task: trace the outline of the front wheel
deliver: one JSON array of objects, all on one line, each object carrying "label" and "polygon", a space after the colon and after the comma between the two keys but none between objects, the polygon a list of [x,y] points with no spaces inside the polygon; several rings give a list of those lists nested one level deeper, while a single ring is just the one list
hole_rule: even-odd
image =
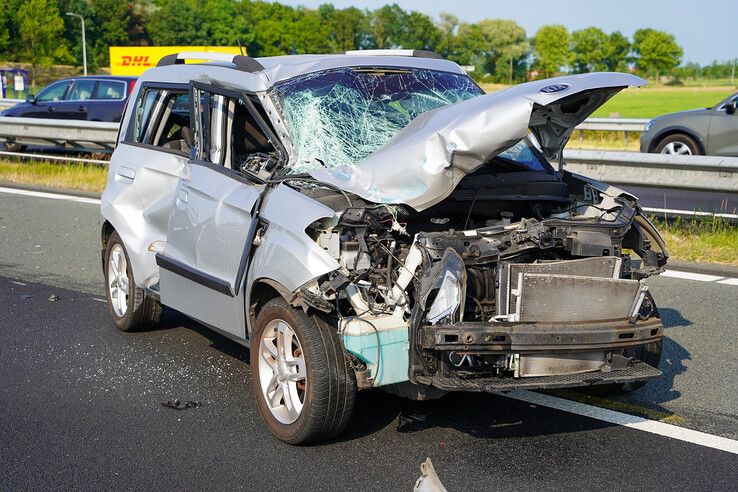
[{"label": "front wheel", "polygon": [[279,439],[290,444],[305,444],[329,439],[343,432],[351,416],[357,390],[354,372],[345,358],[336,329],[316,316],[309,316],[302,311],[291,307],[280,297],[268,302],[259,313],[253,330],[250,355],[253,386],[259,411],[269,430]]},{"label": "front wheel", "polygon": [[108,310],[114,322],[119,329],[127,332],[153,328],[159,324],[162,312],[162,305],[155,299],[150,297],[139,287],[135,283],[127,252],[117,232],[113,232],[108,240],[105,251],[104,272],[106,284]]},{"label": "front wheel", "polygon": [[660,141],[654,149],[656,153],[672,155],[697,155],[701,154],[699,146],[694,139],[684,134],[674,134],[666,137]]}]

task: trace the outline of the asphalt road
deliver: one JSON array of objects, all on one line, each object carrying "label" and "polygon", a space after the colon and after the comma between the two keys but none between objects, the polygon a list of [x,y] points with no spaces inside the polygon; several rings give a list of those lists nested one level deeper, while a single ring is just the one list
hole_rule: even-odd
[{"label": "asphalt road", "polygon": [[[121,333],[112,326],[102,299],[97,207],[91,204],[0,194],[0,468],[0,490],[177,488],[182,489],[313,489],[410,490],[419,473],[418,465],[429,456],[448,490],[531,489],[737,489],[738,455],[507,398],[488,394],[452,394],[432,402],[411,402],[374,390],[360,393],[356,413],[346,434],[334,442],[307,448],[288,447],[269,436],[252,402],[248,350],[170,311],[161,330],[137,334]],[[665,377],[626,397],[600,398],[570,395],[602,406],[733,439],[738,438],[736,339],[738,285],[665,277],[648,280],[667,326],[662,367]],[[175,410],[160,404],[175,399],[201,402],[195,409]]]}]

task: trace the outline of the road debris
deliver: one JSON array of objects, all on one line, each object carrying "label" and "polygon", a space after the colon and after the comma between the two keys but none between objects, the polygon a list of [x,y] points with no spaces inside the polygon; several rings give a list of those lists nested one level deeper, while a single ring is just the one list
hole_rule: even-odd
[{"label": "road debris", "polygon": [[447,490],[441,482],[434,468],[430,456],[420,465],[421,475],[416,482],[413,491],[416,492],[446,492]]},{"label": "road debris", "polygon": [[55,294],[51,294],[48,299],[49,301],[54,302],[58,301],[61,298]]},{"label": "road debris", "polygon": [[191,408],[195,408],[202,405],[202,402],[190,400],[184,401],[180,401],[179,399],[175,399],[160,403],[163,407],[171,408],[177,410],[182,410]]}]

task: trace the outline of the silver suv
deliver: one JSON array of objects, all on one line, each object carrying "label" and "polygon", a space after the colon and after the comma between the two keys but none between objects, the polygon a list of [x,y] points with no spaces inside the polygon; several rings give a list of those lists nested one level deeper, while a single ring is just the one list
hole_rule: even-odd
[{"label": "silver suv", "polygon": [[[414,399],[437,398],[449,391],[500,391],[597,385],[608,390],[635,388],[658,376],[663,326],[643,278],[661,272],[668,256],[662,238],[641,212],[636,198],[616,188],[562,170],[562,150],[574,127],[621,89],[645,82],[628,74],[598,73],[536,81],[487,95],[455,64],[429,52],[398,50],[262,58],[186,52],[166,57],[139,79],[122,122],[102,202],[102,256],[110,315],[119,328],[128,332],[157,325],[164,306],[177,310],[250,348],[252,381],[259,411],[274,436],[293,445],[331,438],[346,428],[358,390],[377,387]],[[184,64],[189,57],[211,62]]]}]

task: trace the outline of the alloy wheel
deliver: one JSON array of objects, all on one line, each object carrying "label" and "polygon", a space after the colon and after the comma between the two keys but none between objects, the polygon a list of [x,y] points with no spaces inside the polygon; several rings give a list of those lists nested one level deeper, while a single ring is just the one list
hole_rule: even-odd
[{"label": "alloy wheel", "polygon": [[259,345],[259,358],[258,368],[262,395],[273,416],[280,422],[284,424],[294,423],[300,416],[305,402],[307,379],[306,364],[302,346],[295,332],[286,321],[279,319],[270,321],[263,331]]},{"label": "alloy wheel", "polygon": [[108,280],[109,296],[112,308],[117,317],[121,317],[125,316],[128,306],[129,284],[127,270],[127,262],[124,250],[120,244],[115,244],[110,251],[108,266]]}]

